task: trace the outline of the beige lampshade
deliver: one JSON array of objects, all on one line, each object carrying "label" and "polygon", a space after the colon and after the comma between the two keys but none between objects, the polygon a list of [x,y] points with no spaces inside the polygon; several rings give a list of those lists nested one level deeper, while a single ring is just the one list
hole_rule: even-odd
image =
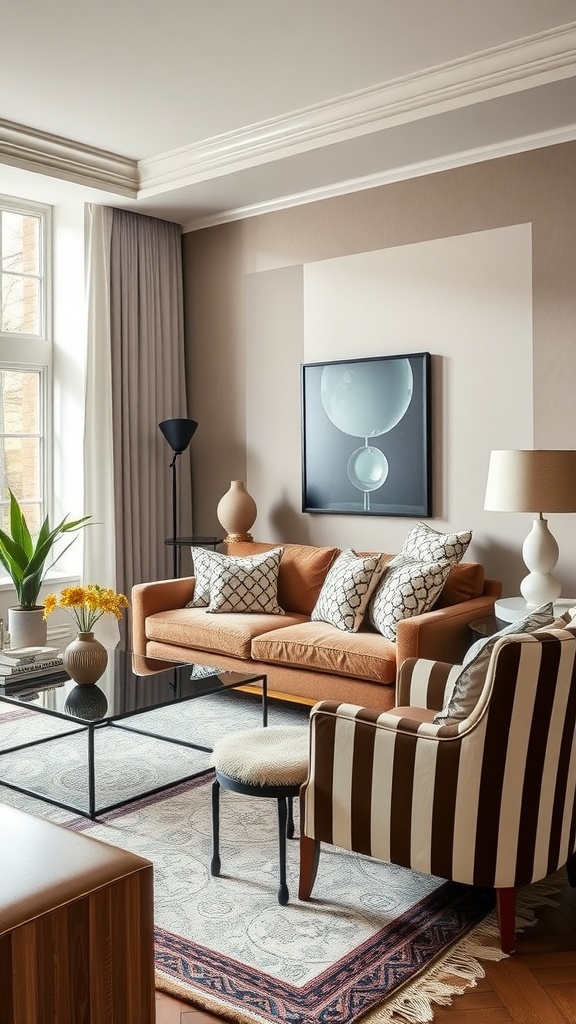
[{"label": "beige lampshade", "polygon": [[576,512],[576,450],[493,450],[490,457],[484,508],[491,511],[508,511],[541,513]]}]

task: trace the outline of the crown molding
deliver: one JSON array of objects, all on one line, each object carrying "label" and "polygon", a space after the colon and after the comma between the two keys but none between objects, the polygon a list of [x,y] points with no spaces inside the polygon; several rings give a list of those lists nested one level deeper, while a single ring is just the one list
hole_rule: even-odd
[{"label": "crown molding", "polygon": [[139,162],[140,184],[139,198],[143,198],[302,153],[367,134],[556,81],[576,75],[576,26],[575,22],[567,25],[455,60],[323,103],[212,138],[157,157],[148,158]]},{"label": "crown molding", "polygon": [[[137,161],[11,122],[0,120],[0,162],[137,200],[147,198],[274,161],[484,101],[576,76],[576,22],[470,55],[363,90],[231,132],[165,154]],[[295,197],[291,205],[374,185],[350,183],[310,194],[311,199]],[[398,179],[402,169],[374,180],[375,185]],[[272,204],[265,209],[279,209],[291,204],[288,198]],[[240,211],[232,211],[215,223],[240,217]],[[264,207],[254,207],[243,216],[265,211]],[[433,173],[434,165],[421,164],[428,169],[413,173]]]},{"label": "crown molding", "polygon": [[0,162],[23,169],[47,175],[131,198],[137,198],[139,181],[137,162],[106,151],[91,147],[54,135],[0,119]]},{"label": "crown molding", "polygon": [[465,166],[576,140],[576,123],[566,128],[527,136],[489,146],[479,147],[443,157],[402,166],[376,174],[340,182],[336,184],[294,194],[258,204],[223,212],[217,215],[197,218],[182,225],[182,232],[186,233],[287,209],[378,187]]}]

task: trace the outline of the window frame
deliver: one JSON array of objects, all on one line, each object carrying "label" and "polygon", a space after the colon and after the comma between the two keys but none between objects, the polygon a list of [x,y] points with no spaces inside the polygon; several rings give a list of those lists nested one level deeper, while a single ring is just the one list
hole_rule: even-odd
[{"label": "window frame", "polygon": [[[52,481],[53,467],[52,447],[53,443],[53,269],[52,255],[53,241],[53,227],[52,206],[0,194],[0,210],[18,214],[38,217],[40,222],[39,263],[39,334],[4,332],[0,330],[0,369],[15,371],[31,370],[40,372],[40,458],[41,464],[39,497],[41,504],[40,522],[52,509],[53,489]],[[0,496],[0,507],[5,507],[8,501]]]}]

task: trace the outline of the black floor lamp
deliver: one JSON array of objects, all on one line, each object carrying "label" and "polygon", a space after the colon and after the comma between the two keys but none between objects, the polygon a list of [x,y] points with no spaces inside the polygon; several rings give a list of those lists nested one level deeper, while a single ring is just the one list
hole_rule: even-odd
[{"label": "black floor lamp", "polygon": [[173,576],[177,577],[177,547],[176,543],[177,533],[177,482],[176,463],[177,457],[187,449],[192,437],[197,429],[198,423],[190,419],[182,418],[174,418],[160,422],[159,427],[172,449],[174,454],[170,467],[172,471],[172,508],[173,530]]}]

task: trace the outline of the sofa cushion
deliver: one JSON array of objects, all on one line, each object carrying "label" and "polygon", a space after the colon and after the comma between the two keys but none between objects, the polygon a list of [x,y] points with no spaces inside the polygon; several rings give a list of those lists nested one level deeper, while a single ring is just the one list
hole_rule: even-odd
[{"label": "sofa cushion", "polygon": [[323,621],[331,624],[344,631],[356,632],[362,623],[369,599],[381,575],[381,559],[378,554],[365,557],[358,556],[351,548],[339,555],[329,570],[310,618],[316,621]]},{"label": "sofa cushion", "polygon": [[282,548],[264,554],[252,557],[250,568],[244,568],[236,558],[229,557],[226,562],[213,568],[210,584],[210,600],[207,611],[211,613],[248,613],[285,614],[277,601],[278,575]]},{"label": "sofa cushion", "polygon": [[481,564],[473,562],[462,562],[451,566],[448,577],[435,603],[434,608],[444,608],[479,597],[483,594],[485,574],[484,568]]},{"label": "sofa cushion", "polygon": [[450,571],[450,563],[446,561],[419,562],[406,559],[400,554],[390,564],[374,593],[369,605],[369,621],[382,635],[392,641],[396,639],[397,622],[423,613],[431,608],[445,583]]},{"label": "sofa cushion", "polygon": [[[278,579],[278,602],[285,611],[309,616],[314,608],[327,573],[330,566],[339,553],[339,549],[334,547],[315,547],[311,545],[284,544]],[[227,547],[227,551],[234,556],[242,556],[270,551],[276,545],[256,542],[231,542]]]},{"label": "sofa cushion", "polygon": [[[236,557],[231,561],[232,556],[200,547],[191,547],[193,561],[195,581],[194,592],[192,599],[189,603],[189,607],[206,607],[210,604],[211,594],[211,583],[214,573],[218,574],[220,570],[226,567],[230,568],[236,566],[249,572],[254,569],[260,570],[267,557],[266,553],[251,553],[246,557]],[[269,553],[275,552],[282,553],[282,548],[267,549]],[[277,567],[274,568],[277,574]]]},{"label": "sofa cushion", "polygon": [[292,614],[283,616],[245,613],[224,613],[217,615],[210,614],[206,609],[179,608],[156,613],[146,618],[146,633],[148,640],[176,645],[182,648],[195,649],[213,653],[216,666],[218,654],[224,654],[241,659],[251,658],[251,641],[256,636],[288,624],[294,625],[304,621],[304,617]]},{"label": "sofa cushion", "polygon": [[458,722],[468,717],[476,705],[485,683],[488,668],[494,646],[499,639],[505,635],[532,633],[554,623],[553,604],[549,603],[530,612],[523,618],[507,625],[497,632],[487,637],[483,637],[470,647],[464,658],[461,672],[456,678],[449,700],[434,719],[434,724],[446,725]]},{"label": "sofa cushion", "polygon": [[419,562],[447,561],[454,565],[460,562],[470,543],[472,536],[472,531],[453,532],[444,534],[437,531],[425,523],[419,522],[412,527],[405,540],[401,550],[400,555]]},{"label": "sofa cushion", "polygon": [[394,643],[371,631],[345,632],[327,623],[315,621],[307,621],[297,625],[285,625],[278,629],[255,637],[252,643],[252,658],[267,663],[280,664],[389,684],[396,679],[396,648]]}]

